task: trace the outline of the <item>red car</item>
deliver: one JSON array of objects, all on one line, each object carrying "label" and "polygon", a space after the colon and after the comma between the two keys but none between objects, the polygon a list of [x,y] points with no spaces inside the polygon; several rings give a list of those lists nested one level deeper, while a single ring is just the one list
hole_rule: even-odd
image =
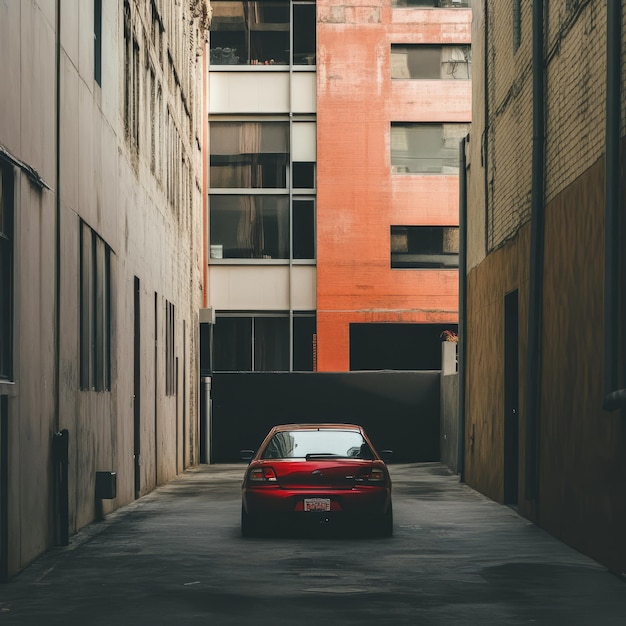
[{"label": "red car", "polygon": [[390,477],[386,465],[360,426],[347,424],[292,424],[273,427],[255,454],[251,451],[242,451],[242,458],[250,460],[242,485],[241,533],[245,536],[254,535],[263,530],[272,530],[284,523],[300,522],[326,525],[330,522],[345,522],[348,529],[368,529],[381,536],[391,536],[393,528],[393,518]]}]

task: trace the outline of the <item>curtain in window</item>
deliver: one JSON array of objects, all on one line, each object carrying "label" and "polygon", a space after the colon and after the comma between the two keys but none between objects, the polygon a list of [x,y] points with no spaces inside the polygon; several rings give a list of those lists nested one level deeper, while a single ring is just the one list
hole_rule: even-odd
[{"label": "curtain in window", "polygon": [[[237,229],[237,240],[239,248],[249,250],[249,258],[258,258],[261,254],[264,247],[264,236],[262,216],[256,205],[256,200],[254,196],[242,196],[242,203],[243,207]],[[240,154],[255,155],[261,151],[261,124],[254,122],[240,124],[239,133],[239,140]],[[239,186],[243,188],[262,187],[262,171],[260,165],[251,160],[247,168],[242,168],[240,173],[241,179]]]},{"label": "curtain in window", "polygon": [[442,48],[441,67],[441,78],[446,79],[470,79],[470,46],[445,46]]}]

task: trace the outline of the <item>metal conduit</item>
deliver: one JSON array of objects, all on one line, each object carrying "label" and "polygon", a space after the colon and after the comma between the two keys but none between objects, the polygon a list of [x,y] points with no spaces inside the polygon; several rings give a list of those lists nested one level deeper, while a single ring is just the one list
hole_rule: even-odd
[{"label": "metal conduit", "polygon": [[626,389],[618,389],[619,327],[619,275],[620,225],[619,221],[620,201],[619,191],[620,179],[620,116],[621,94],[621,0],[607,0],[607,67],[606,88],[607,92],[606,111],[605,196],[605,273],[604,296],[604,400],[603,407],[607,412],[626,407]]}]

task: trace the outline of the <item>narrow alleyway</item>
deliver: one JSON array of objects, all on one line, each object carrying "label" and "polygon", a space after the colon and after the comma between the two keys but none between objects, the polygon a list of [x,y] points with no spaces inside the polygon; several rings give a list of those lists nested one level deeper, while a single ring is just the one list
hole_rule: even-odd
[{"label": "narrow alleyway", "polygon": [[626,614],[626,584],[600,566],[551,537],[508,508],[491,501],[463,485],[441,464],[391,465],[394,482],[395,533],[391,539],[351,538],[324,533],[305,537],[242,539],[239,533],[239,487],[244,465],[202,466],[81,532],[68,547],[52,550],[0,590],[0,624],[83,625],[177,624],[186,625],[296,624],[511,625],[622,625]]}]

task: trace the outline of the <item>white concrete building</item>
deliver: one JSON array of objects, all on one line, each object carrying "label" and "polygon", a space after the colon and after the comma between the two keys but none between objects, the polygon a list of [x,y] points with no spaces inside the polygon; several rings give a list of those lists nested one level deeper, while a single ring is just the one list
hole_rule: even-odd
[{"label": "white concrete building", "polygon": [[[0,4],[0,309],[0,577],[12,576],[53,544],[65,544],[69,535],[106,513],[146,493],[198,461],[198,312],[202,303],[203,126],[205,122],[203,95],[204,48],[210,10],[205,0],[86,0],[70,3],[59,0],[10,0]],[[103,480],[96,490],[96,472]]]}]

